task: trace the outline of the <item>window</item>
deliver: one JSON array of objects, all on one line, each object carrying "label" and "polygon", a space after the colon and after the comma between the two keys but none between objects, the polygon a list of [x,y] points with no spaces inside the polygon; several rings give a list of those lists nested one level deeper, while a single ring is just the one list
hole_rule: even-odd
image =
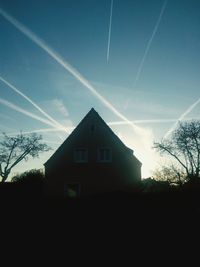
[{"label": "window", "polygon": [[101,162],[111,162],[112,160],[112,153],[111,148],[100,148],[98,151],[98,161]]},{"label": "window", "polygon": [[95,125],[93,124],[91,124],[90,128],[91,132],[94,132],[95,130]]},{"label": "window", "polygon": [[71,198],[75,198],[80,196],[80,184],[65,184],[64,187],[64,196],[67,197]]},{"label": "window", "polygon": [[84,148],[77,148],[79,149],[75,149],[74,154],[74,161],[80,163],[88,162],[88,150]]}]

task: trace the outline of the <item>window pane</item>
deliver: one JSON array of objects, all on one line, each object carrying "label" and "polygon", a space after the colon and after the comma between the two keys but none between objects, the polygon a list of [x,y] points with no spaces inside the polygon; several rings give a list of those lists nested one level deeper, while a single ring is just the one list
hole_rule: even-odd
[{"label": "window pane", "polygon": [[104,160],[104,150],[102,148],[100,151],[100,160]]},{"label": "window pane", "polygon": [[88,153],[87,149],[76,149],[74,152],[74,160],[77,162],[87,162],[88,160]]},{"label": "window pane", "polygon": [[110,150],[106,149],[105,150],[105,159],[108,160],[110,159]]},{"label": "window pane", "polygon": [[80,184],[65,184],[64,187],[64,196],[67,197],[76,197],[80,196]]},{"label": "window pane", "polygon": [[98,152],[98,160],[101,162],[110,162],[112,157],[111,154],[111,149],[109,148],[100,148]]}]

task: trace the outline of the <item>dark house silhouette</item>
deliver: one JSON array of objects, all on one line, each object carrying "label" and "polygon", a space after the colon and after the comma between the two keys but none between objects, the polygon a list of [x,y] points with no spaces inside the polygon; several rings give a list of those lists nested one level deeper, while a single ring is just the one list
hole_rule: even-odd
[{"label": "dark house silhouette", "polygon": [[141,181],[141,162],[133,155],[133,151],[124,145],[123,143],[114,133],[103,120],[96,111],[92,108],[65,141],[49,159],[44,165],[48,191],[49,195],[66,196],[82,196],[90,194],[105,193],[115,191],[131,191],[137,188],[138,183]]}]

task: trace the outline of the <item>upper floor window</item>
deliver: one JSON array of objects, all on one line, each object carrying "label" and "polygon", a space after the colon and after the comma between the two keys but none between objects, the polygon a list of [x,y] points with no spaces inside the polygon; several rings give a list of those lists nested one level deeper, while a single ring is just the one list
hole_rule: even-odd
[{"label": "upper floor window", "polygon": [[91,124],[90,127],[91,132],[94,132],[95,130],[95,125],[93,124]]},{"label": "upper floor window", "polygon": [[112,153],[111,148],[99,148],[98,151],[98,161],[101,162],[111,162],[112,160]]},{"label": "upper floor window", "polygon": [[78,148],[74,150],[74,161],[80,163],[88,162],[88,150],[84,148]]}]

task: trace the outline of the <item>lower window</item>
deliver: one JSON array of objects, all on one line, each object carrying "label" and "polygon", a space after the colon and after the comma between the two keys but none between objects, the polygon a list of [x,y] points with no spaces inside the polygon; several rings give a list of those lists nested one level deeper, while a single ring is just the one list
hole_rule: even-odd
[{"label": "lower window", "polygon": [[75,198],[80,196],[80,184],[68,184],[68,183],[64,185],[64,196],[66,197]]}]

